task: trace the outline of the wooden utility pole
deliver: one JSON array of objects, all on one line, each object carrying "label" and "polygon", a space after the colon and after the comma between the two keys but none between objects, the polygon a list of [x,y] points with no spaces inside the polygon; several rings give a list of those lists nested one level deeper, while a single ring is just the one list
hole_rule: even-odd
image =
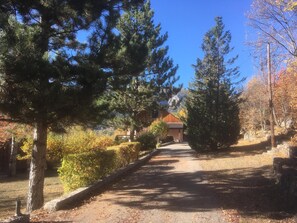
[{"label": "wooden utility pole", "polygon": [[267,61],[268,79],[268,85],[269,99],[269,103],[270,121],[271,139],[271,146],[272,148],[276,147],[275,141],[274,126],[273,108],[273,98],[272,87],[271,70],[271,62],[270,47],[270,43],[268,43],[267,46]]}]

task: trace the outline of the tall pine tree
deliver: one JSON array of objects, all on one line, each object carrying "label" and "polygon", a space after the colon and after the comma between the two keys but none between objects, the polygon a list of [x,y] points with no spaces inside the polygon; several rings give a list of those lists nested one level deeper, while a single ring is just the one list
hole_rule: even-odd
[{"label": "tall pine tree", "polygon": [[[176,76],[177,66],[174,65],[172,60],[167,56],[168,50],[168,46],[163,46],[169,35],[161,35],[161,24],[155,25],[153,20],[154,14],[150,5],[150,1],[147,1],[142,7],[135,7],[129,11],[125,11],[120,20],[117,27],[119,32],[120,46],[127,46],[127,42],[139,48],[142,53],[143,64],[143,68],[136,77],[126,78],[124,87],[120,90],[112,91],[109,96],[116,113],[117,113],[116,122],[117,126],[120,125],[124,128],[130,129],[130,139],[134,140],[134,130],[139,130],[143,127],[149,124],[149,119],[141,119],[141,114],[146,113],[150,114],[154,110],[158,110],[161,101],[168,101],[169,97],[178,89],[173,86],[178,79]],[[129,48],[121,47],[125,53],[129,53]],[[138,65],[140,61],[135,61],[132,68]]]},{"label": "tall pine tree", "polygon": [[[76,122],[88,123],[102,117],[106,107],[102,104],[94,102],[105,91],[108,78],[113,75],[118,75],[120,70],[124,70],[130,63],[127,59],[121,64],[119,59],[115,59],[117,52],[117,47],[113,43],[114,38],[113,29],[120,15],[122,9],[128,10],[131,1],[113,0],[104,0],[100,1],[86,0],[77,1],[69,0],[58,1],[54,0],[35,0],[25,1],[3,0],[0,6],[0,111],[12,118],[16,122],[24,123],[34,126],[34,140],[31,160],[27,208],[29,212],[43,206],[43,190],[47,132],[49,128],[55,129],[59,126]],[[80,35],[89,34],[93,32],[88,41],[80,40]],[[138,73],[133,69],[133,74]]]},{"label": "tall pine tree", "polygon": [[195,78],[190,87],[186,105],[188,112],[187,122],[189,143],[192,148],[196,150],[200,150],[215,149],[227,147],[236,142],[238,138],[240,129],[239,120],[239,93],[232,82],[239,77],[238,67],[231,67],[237,58],[227,58],[232,49],[229,45],[231,41],[231,35],[229,31],[225,31],[221,16],[215,18],[216,25],[205,34],[202,49],[204,53],[204,57],[201,61],[198,57],[196,65],[194,65],[195,73]]}]

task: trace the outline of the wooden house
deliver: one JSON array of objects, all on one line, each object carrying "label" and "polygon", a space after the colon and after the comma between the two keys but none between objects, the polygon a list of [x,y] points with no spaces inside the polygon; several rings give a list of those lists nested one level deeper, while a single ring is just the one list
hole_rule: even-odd
[{"label": "wooden house", "polygon": [[167,111],[161,111],[158,118],[164,121],[168,126],[169,131],[168,132],[168,136],[172,136],[173,137],[175,142],[183,142],[183,123],[179,118]]},{"label": "wooden house", "polygon": [[144,123],[146,121],[148,124],[153,122],[155,120],[163,120],[168,126],[169,131],[168,132],[168,136],[172,136],[175,142],[183,142],[183,127],[184,129],[183,123],[180,119],[171,113],[166,110],[158,110],[160,111],[155,111],[151,113],[146,112],[142,113],[139,117],[143,120]]}]

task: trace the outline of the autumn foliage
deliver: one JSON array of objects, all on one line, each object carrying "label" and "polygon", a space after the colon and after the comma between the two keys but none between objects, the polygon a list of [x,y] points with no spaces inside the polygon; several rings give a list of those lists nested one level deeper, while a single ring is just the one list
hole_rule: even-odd
[{"label": "autumn foliage", "polygon": [[275,94],[274,92],[275,106],[276,114],[277,116],[284,126],[285,127],[287,128],[289,124],[295,120],[296,120],[297,116],[296,114],[297,110],[297,93],[296,89],[297,85],[297,70],[296,72],[297,65],[297,61],[288,66],[286,70],[281,72],[277,75],[277,78],[275,84]]},{"label": "autumn foliage", "polygon": [[138,157],[140,146],[139,142],[128,142],[130,143],[125,143],[115,146],[110,147],[105,150],[100,150],[66,155],[63,159],[62,165],[59,169],[59,175],[61,180],[64,187],[65,192],[77,189],[77,188],[89,185],[95,182],[101,178],[111,173],[120,168],[125,166],[134,161],[138,159]]},{"label": "autumn foliage", "polygon": [[[61,160],[66,154],[71,154],[89,152],[105,149],[110,146],[114,145],[114,139],[110,136],[102,135],[95,131],[90,129],[85,129],[79,126],[76,126],[68,129],[67,134],[57,134],[50,132],[47,138],[47,160],[56,162]],[[29,136],[24,142],[21,148],[26,155],[21,158],[25,159],[29,159],[31,155],[31,150],[33,146],[33,139]]]},{"label": "autumn foliage", "polygon": [[[284,132],[295,127],[296,129],[297,111],[297,93],[296,89],[297,83],[297,61],[287,64],[287,67],[276,74],[273,79],[273,113],[275,125],[282,129]],[[253,132],[269,130],[268,126],[269,122],[269,116],[267,82],[267,78],[259,75],[252,78],[247,84],[242,95],[243,102],[241,105],[240,118],[241,116],[241,125],[244,132]]]},{"label": "autumn foliage", "polygon": [[268,97],[267,86],[264,80],[261,76],[255,76],[248,82],[241,97],[243,101],[240,106],[240,115],[241,125],[242,129],[246,132],[255,132],[258,130],[265,130],[266,126],[266,121],[267,123],[269,113],[268,108]]}]

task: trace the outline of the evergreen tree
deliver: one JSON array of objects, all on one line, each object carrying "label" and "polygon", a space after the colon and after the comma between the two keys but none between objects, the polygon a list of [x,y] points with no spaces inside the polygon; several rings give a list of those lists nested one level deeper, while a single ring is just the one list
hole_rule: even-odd
[{"label": "evergreen tree", "polygon": [[[126,59],[119,68],[121,58],[111,55],[117,55],[117,46],[113,45],[114,36],[113,29],[122,9],[128,10],[131,1],[113,0],[105,0],[101,1],[83,0],[79,1],[67,0],[60,1],[52,0],[39,0],[21,1],[3,0],[0,7],[0,110],[14,121],[34,126],[34,142],[31,161],[27,207],[29,212],[43,206],[43,190],[47,132],[48,128],[55,129],[63,125],[80,122],[84,123],[101,119],[105,112],[106,104],[93,102],[106,90],[107,78],[112,75],[118,75],[120,71],[129,66],[130,62]],[[80,40],[80,35],[90,34],[88,41]]]},{"label": "evergreen tree", "polygon": [[196,65],[194,65],[195,73],[195,78],[189,90],[186,106],[188,111],[187,123],[189,144],[194,150],[215,149],[227,147],[236,142],[238,138],[240,129],[239,120],[239,92],[235,91],[235,86],[232,82],[239,76],[238,67],[230,67],[238,57],[227,58],[232,49],[229,45],[231,40],[231,35],[229,31],[225,31],[223,22],[221,17],[215,18],[216,25],[209,31],[205,35],[202,47],[204,53],[204,57],[201,61],[198,57]]},{"label": "evergreen tree", "polygon": [[[116,122],[117,126],[121,125],[123,128],[130,129],[130,139],[134,140],[134,130],[140,130],[141,128],[150,124],[150,117],[146,118],[140,118],[144,113],[149,114],[154,110],[158,110],[161,101],[167,101],[173,92],[177,90],[173,85],[178,79],[176,76],[177,66],[174,66],[173,62],[167,55],[169,47],[163,46],[169,35],[161,35],[161,24],[155,25],[153,20],[154,14],[150,6],[150,1],[147,1],[142,7],[135,7],[129,11],[125,11],[120,20],[117,27],[120,34],[120,45],[125,46],[128,42],[140,49],[144,54],[140,57],[144,68],[139,72],[137,76],[130,78],[125,78],[125,86],[120,90],[116,91],[112,91],[109,97],[113,107],[117,113]],[[136,61],[131,67],[132,68],[138,65],[140,61]],[[129,48],[125,53],[129,52]],[[120,47],[124,49],[125,47]]]}]

